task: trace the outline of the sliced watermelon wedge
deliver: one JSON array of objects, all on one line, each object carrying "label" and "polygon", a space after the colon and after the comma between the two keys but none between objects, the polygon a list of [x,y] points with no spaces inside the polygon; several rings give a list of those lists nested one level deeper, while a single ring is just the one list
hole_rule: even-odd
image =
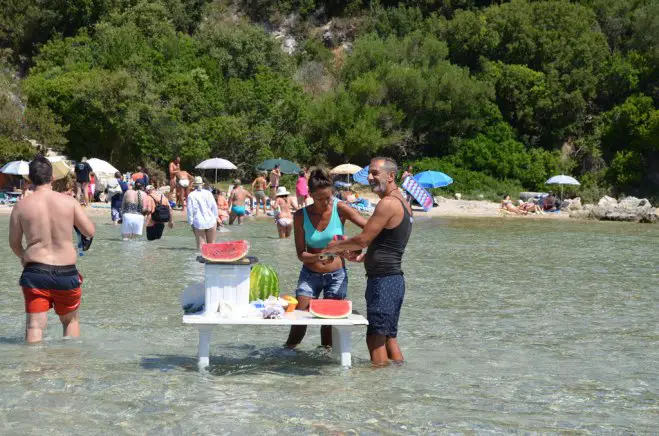
[{"label": "sliced watermelon wedge", "polygon": [[322,299],[318,300],[310,300],[309,312],[317,318],[334,319],[347,318],[352,312],[352,302],[349,300],[333,300]]},{"label": "sliced watermelon wedge", "polygon": [[245,257],[248,253],[250,246],[247,240],[238,240],[234,241],[230,241],[217,243],[204,244],[201,248],[201,256],[206,260],[210,262],[223,263],[235,262]]}]

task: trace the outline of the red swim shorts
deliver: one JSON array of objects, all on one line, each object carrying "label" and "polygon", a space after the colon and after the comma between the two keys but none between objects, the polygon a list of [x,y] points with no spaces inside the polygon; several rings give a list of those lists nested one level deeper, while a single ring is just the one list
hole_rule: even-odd
[{"label": "red swim shorts", "polygon": [[28,288],[22,287],[25,301],[25,309],[26,313],[37,313],[46,312],[53,306],[57,315],[65,315],[78,309],[81,302],[81,288],[77,288],[72,290],[48,290],[32,288]]}]

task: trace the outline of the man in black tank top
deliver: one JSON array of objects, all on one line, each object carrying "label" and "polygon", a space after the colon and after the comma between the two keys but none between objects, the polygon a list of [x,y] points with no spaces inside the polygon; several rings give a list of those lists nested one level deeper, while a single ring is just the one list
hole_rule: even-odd
[{"label": "man in black tank top", "polygon": [[[411,233],[413,220],[411,209],[402,196],[395,182],[397,171],[396,162],[388,158],[378,157],[371,160],[368,179],[371,188],[381,199],[374,212],[361,233],[350,239],[330,243],[324,251],[344,254],[350,260],[364,262],[367,276],[366,300],[368,325],[367,332],[367,344],[373,366],[387,366],[390,360],[394,362],[403,362],[403,356],[398,344],[397,335],[398,321],[405,291],[405,284],[401,264],[402,257]],[[368,252],[353,258],[349,256],[348,251],[360,250],[368,247]]]}]

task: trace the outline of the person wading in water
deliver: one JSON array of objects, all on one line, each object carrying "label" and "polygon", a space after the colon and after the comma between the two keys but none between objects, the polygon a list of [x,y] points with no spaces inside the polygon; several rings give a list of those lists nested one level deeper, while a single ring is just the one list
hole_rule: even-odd
[{"label": "person wading in water", "polygon": [[402,363],[404,359],[397,340],[399,316],[405,292],[405,283],[401,266],[401,260],[411,233],[413,220],[411,208],[402,196],[395,182],[397,171],[396,162],[388,158],[378,157],[371,160],[368,179],[371,188],[381,199],[361,233],[347,240],[330,242],[324,252],[343,252],[368,248],[367,253],[354,257],[348,256],[349,260],[364,261],[367,277],[366,301],[368,325],[367,330],[367,344],[373,366],[386,366],[390,361]]},{"label": "person wading in water", "polygon": [[[11,249],[21,262],[23,270],[19,283],[23,290],[27,317],[25,338],[28,343],[40,342],[43,337],[43,331],[46,327],[48,310],[53,306],[63,326],[65,337],[78,337],[80,333],[78,308],[80,307],[82,278],[76,268],[77,253],[72,242],[72,234],[74,227],[83,235],[91,239],[95,234],[95,226],[86,215],[78,201],[67,195],[52,191],[52,165],[49,160],[42,156],[37,156],[29,165],[29,179],[35,186],[35,193],[23,199],[13,208],[10,219],[9,242]],[[26,247],[22,245],[25,237]]]}]

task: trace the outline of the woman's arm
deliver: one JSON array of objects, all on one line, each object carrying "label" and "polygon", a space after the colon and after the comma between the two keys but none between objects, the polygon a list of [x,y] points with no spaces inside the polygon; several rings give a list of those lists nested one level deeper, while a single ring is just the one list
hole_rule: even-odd
[{"label": "woman's arm", "polygon": [[304,219],[303,212],[300,210],[294,214],[294,236],[297,255],[299,260],[304,263],[308,263],[317,262],[319,259],[319,255],[307,252],[306,248],[304,226],[303,227]]}]

